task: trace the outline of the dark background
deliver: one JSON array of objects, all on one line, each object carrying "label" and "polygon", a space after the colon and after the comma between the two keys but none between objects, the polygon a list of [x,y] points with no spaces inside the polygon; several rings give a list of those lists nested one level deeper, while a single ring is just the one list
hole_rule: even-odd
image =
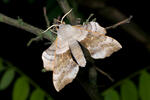
[{"label": "dark background", "polygon": [[[0,57],[8,61],[9,61],[20,69],[32,79],[36,82],[45,90],[56,100],[63,99],[70,100],[74,99],[75,100],[83,98],[87,100],[91,100],[88,95],[80,84],[80,83],[76,78],[72,83],[68,85],[59,93],[56,92],[53,86],[52,79],[52,72],[42,73],[41,71],[43,67],[41,55],[44,50],[50,46],[44,44],[49,41],[44,39],[43,41],[35,42],[30,45],[32,46],[27,47],[27,43],[31,38],[35,37],[35,35],[20,29],[7,25],[3,23],[0,23]],[[117,29],[112,29],[108,31],[108,35],[114,38],[120,42],[123,48],[119,51],[115,53],[110,57],[105,59],[99,60],[95,60],[97,66],[109,74],[114,78],[116,82],[124,78],[140,69],[149,66],[149,51],[145,44],[138,40],[133,36],[132,36],[119,27],[115,28]],[[46,29],[46,25],[45,20],[43,14],[43,7],[47,5],[47,0],[37,0],[33,3],[30,3],[26,0],[12,0],[8,3],[5,3],[1,0],[0,3],[0,12],[10,17],[14,18],[18,18],[18,16],[26,22],[34,26],[44,29]],[[149,9],[148,0],[144,0],[140,1],[134,0],[104,0],[107,5],[116,8],[128,17],[129,15],[133,15],[133,18],[131,22],[135,23],[145,32],[148,37],[149,35]],[[93,16],[96,17],[99,24],[105,27],[114,24],[102,16],[99,15],[96,10],[92,9],[87,6],[83,4],[78,0],[76,3],[78,8],[76,9],[81,17],[85,20],[92,13],[96,14]],[[113,83],[106,77],[99,73],[98,74],[98,79],[99,91],[103,91],[115,83]],[[11,98],[11,89],[8,89],[0,93],[0,97],[5,97],[6,100]],[[81,68],[79,73],[85,73],[82,75],[86,78],[86,71],[83,70],[88,70],[91,65],[88,61],[86,68]],[[49,11],[54,9],[53,7],[59,6],[55,0],[54,1],[55,3],[49,7]],[[60,10],[60,14],[58,11],[58,15],[63,15],[63,14]],[[54,16],[55,18],[58,16]],[[52,19],[54,18],[49,18]]]}]

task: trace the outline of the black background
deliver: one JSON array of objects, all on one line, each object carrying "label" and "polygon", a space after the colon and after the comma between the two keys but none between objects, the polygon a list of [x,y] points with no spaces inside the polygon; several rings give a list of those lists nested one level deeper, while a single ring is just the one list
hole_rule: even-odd
[{"label": "black background", "polygon": [[[52,73],[50,72],[46,73],[42,73],[41,70],[43,65],[42,62],[41,55],[44,50],[50,46],[43,44],[49,41],[45,40],[32,43],[31,47],[27,47],[27,43],[31,38],[35,37],[35,35],[20,29],[7,25],[3,23],[0,23],[0,57],[10,62],[14,65],[18,67],[26,74],[37,83],[50,94],[53,98],[57,100],[62,99],[70,100],[74,99],[75,100],[83,98],[87,100],[91,100],[87,94],[82,87],[78,81],[78,80],[73,81],[72,83],[67,86],[59,93],[56,92],[53,86],[52,79]],[[128,34],[119,27],[108,31],[108,35],[111,36],[117,40],[122,44],[123,48],[119,51],[115,53],[110,57],[102,60],[95,60],[97,66],[103,70],[108,73],[114,78],[116,82],[126,77],[130,74],[149,65],[149,53],[145,45]],[[36,3],[30,4],[25,0],[12,0],[8,4],[4,4],[1,0],[0,3],[0,12],[10,17],[15,18],[20,17],[26,22],[34,26],[44,29],[46,29],[46,26],[43,14],[43,8],[46,4],[46,0],[36,0]],[[107,0],[108,5],[115,7],[125,14],[126,16],[133,15],[133,19],[131,23],[133,22],[137,23],[140,27],[144,31],[149,35],[149,15],[148,17],[149,11],[148,0],[136,1],[138,0],[119,0],[121,1],[113,0]],[[98,16],[94,10],[86,8],[81,5],[80,4],[78,10],[86,19],[89,15],[89,14],[94,12],[95,16],[100,24],[105,27],[111,25],[108,21],[103,20],[102,16]],[[98,79],[100,87],[100,91],[102,91],[115,83],[113,83],[100,73]],[[11,95],[12,87],[0,93],[0,98],[5,96],[5,100],[11,99]],[[91,64],[88,61],[86,68],[80,68],[80,73],[84,72],[84,70],[88,70]]]}]

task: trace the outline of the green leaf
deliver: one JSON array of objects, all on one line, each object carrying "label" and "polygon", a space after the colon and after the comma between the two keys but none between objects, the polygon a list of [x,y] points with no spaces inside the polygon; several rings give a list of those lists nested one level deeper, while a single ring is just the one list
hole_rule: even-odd
[{"label": "green leaf", "polygon": [[108,90],[108,91],[104,93],[104,100],[119,100],[119,95],[117,91],[113,89],[112,89]]},{"label": "green leaf", "polygon": [[41,89],[37,89],[33,91],[31,95],[30,100],[44,100],[45,95],[43,91]]},{"label": "green leaf", "polygon": [[29,84],[26,79],[25,77],[21,77],[17,79],[14,85],[12,97],[12,100],[26,100],[29,94],[29,90],[30,90]]},{"label": "green leaf", "polygon": [[138,100],[137,90],[135,84],[130,80],[126,80],[121,86],[121,96],[122,100]]},{"label": "green leaf", "polygon": [[4,90],[5,89],[10,85],[13,80],[15,75],[15,71],[12,69],[10,69],[6,71],[3,75],[0,81],[0,90]]},{"label": "green leaf", "polygon": [[145,71],[143,72],[142,73],[139,78],[139,92],[141,100],[150,100],[150,74]]}]

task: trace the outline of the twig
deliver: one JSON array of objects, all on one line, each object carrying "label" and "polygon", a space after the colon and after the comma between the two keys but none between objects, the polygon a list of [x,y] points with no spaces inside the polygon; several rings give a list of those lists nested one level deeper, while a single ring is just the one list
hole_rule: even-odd
[{"label": "twig", "polygon": [[[0,13],[0,22],[13,26],[24,30],[34,34],[38,36],[39,35],[45,30],[43,30],[41,29],[33,26],[22,21],[21,24],[18,20],[5,16],[5,15]],[[55,39],[55,35],[50,32],[47,32],[47,34],[43,34],[43,37],[51,41],[54,41]]]},{"label": "twig", "polygon": [[40,35],[36,37],[29,40],[29,43],[28,41],[27,46],[30,46],[33,41],[37,41],[41,39],[42,39],[42,35]]},{"label": "twig", "polygon": [[50,23],[48,19],[46,7],[43,7],[43,10],[45,21],[48,28],[50,25]]},{"label": "twig", "polygon": [[99,68],[95,66],[96,70],[98,71],[107,77],[109,78],[107,79],[110,79],[113,83],[114,81],[114,79],[110,77],[112,76],[109,75],[105,72]]},{"label": "twig", "polygon": [[113,29],[123,24],[130,23],[130,22],[133,17],[134,16],[130,16],[130,17],[126,19],[115,24],[111,26],[105,28],[106,30],[111,29]]}]

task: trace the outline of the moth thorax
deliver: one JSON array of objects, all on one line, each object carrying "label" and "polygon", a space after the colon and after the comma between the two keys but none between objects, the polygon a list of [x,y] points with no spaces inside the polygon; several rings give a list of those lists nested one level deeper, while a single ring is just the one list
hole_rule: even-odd
[{"label": "moth thorax", "polygon": [[72,39],[74,35],[76,32],[76,30],[70,25],[66,24],[62,24],[59,26],[59,30],[57,32],[58,35],[63,39],[67,40]]}]

